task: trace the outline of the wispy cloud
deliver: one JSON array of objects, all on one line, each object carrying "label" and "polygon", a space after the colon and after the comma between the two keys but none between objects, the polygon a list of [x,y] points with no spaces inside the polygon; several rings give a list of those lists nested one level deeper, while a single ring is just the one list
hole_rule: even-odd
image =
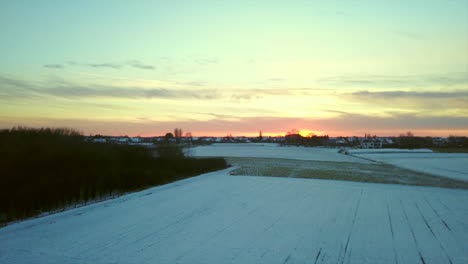
[{"label": "wispy cloud", "polygon": [[396,135],[411,130],[418,136],[434,133],[447,133],[446,136],[455,133],[465,134],[468,130],[468,117],[440,117],[428,116],[400,115],[389,117],[379,117],[351,114],[326,119],[310,118],[279,117],[267,116],[236,118],[232,116],[225,117],[221,115],[215,119],[205,120],[191,120],[157,121],[145,118],[135,118],[135,122],[110,120],[86,120],[74,119],[62,120],[42,118],[24,119],[9,119],[0,116],[0,127],[7,127],[24,123],[39,126],[64,126],[84,129],[86,133],[98,133],[112,135],[163,135],[167,132],[172,131],[174,127],[181,127],[186,131],[191,131],[195,136],[210,135],[218,135],[223,136],[230,133],[234,135],[243,135],[261,130],[265,133],[284,134],[294,128],[318,131],[331,135],[352,135],[361,136],[365,133],[375,133],[379,135]]},{"label": "wispy cloud", "polygon": [[105,68],[120,69],[122,66],[120,64],[108,63],[91,63],[87,64],[81,64],[82,66],[86,66],[96,68]]},{"label": "wispy cloud", "polygon": [[249,101],[254,99],[258,99],[262,98],[262,96],[254,94],[244,93],[239,93],[241,94],[236,93],[234,94],[232,94],[230,99],[233,101]]},{"label": "wispy cloud", "polygon": [[145,85],[134,84],[130,81],[125,81],[121,85],[86,83],[77,83],[68,81],[61,79],[55,79],[44,82],[31,82],[2,77],[0,76],[0,85],[4,87],[3,94],[7,94],[11,97],[53,96],[67,98],[105,98],[150,99],[160,98],[171,99],[190,99],[223,100],[239,102],[253,101],[268,97],[310,96],[323,94],[323,92],[332,91],[328,89],[300,88],[291,88],[287,89],[281,88],[247,89],[226,88],[220,89],[206,87],[197,82],[183,83],[183,85],[176,83],[178,87],[174,87],[171,83],[165,84]]},{"label": "wispy cloud", "polygon": [[134,61],[129,61],[127,64],[132,67],[147,70],[154,70],[155,68],[154,66],[147,64],[145,64],[137,60],[132,60]]},{"label": "wispy cloud", "polygon": [[399,90],[393,91],[367,91],[369,90],[355,92],[342,95],[342,98],[346,98],[351,101],[359,103],[373,109],[382,109],[386,108],[399,109],[405,109],[411,111],[426,111],[428,110],[440,112],[446,112],[450,111],[454,112],[468,112],[463,109],[468,109],[468,89],[457,89],[459,90],[437,91],[403,91]]},{"label": "wispy cloud", "polygon": [[27,82],[20,80],[15,79],[6,77],[0,75],[0,85],[3,87],[14,86],[12,87],[23,88],[28,87],[28,82]]},{"label": "wispy cloud", "polygon": [[6,77],[0,75],[0,101],[2,101],[9,100],[7,101],[13,100],[19,98],[27,98],[36,97],[32,90],[27,82]]},{"label": "wispy cloud", "polygon": [[264,98],[265,97],[272,97],[277,96],[275,97],[296,96],[313,96],[318,94],[322,94],[325,92],[331,92],[335,89],[321,88],[263,88],[259,89],[257,88],[255,89],[233,89],[232,91],[231,100],[236,101],[247,101]]},{"label": "wispy cloud", "polygon": [[61,64],[46,64],[44,65],[43,66],[43,67],[48,68],[56,69],[60,69],[65,68],[65,66]]},{"label": "wispy cloud", "polygon": [[350,94],[357,97],[376,98],[388,99],[397,98],[418,98],[422,99],[427,98],[427,99],[452,98],[468,97],[468,90],[443,91],[404,91],[399,90],[395,91],[383,91],[379,92],[363,91],[359,91]]},{"label": "wispy cloud", "polygon": [[156,68],[152,65],[148,64],[142,62],[138,60],[131,60],[125,63],[112,63],[108,62],[98,63],[84,63],[73,61],[67,61],[66,63],[62,64],[57,63],[55,64],[47,64],[43,65],[43,67],[48,68],[58,69],[65,68],[65,64],[71,67],[82,67],[99,68],[120,69],[124,67],[124,66],[128,66],[144,70],[153,70]]},{"label": "wispy cloud", "polygon": [[101,87],[73,86],[59,86],[59,87],[37,90],[35,91],[38,93],[46,94],[59,97],[68,98],[111,98],[134,99],[146,98],[147,99],[161,98],[166,99],[205,99],[203,100],[215,99],[219,97],[216,90],[211,90],[207,89],[199,90],[175,89],[157,88],[118,87]]},{"label": "wispy cloud", "polygon": [[41,95],[46,95],[67,98],[106,98],[139,99],[145,98],[148,99],[158,98],[173,99],[205,99],[209,100],[218,98],[221,96],[216,89],[174,89],[155,87],[144,88],[140,87],[123,87],[96,85],[81,85],[63,81],[44,84],[40,84],[17,80],[0,76],[0,86],[4,87],[1,92],[6,96],[23,98]]},{"label": "wispy cloud", "polygon": [[413,87],[418,87],[437,86],[442,87],[460,85],[468,85],[468,72],[462,72],[458,73],[425,75],[380,75],[358,76],[335,76],[317,79],[317,82],[323,84],[338,87],[361,87],[384,88]]},{"label": "wispy cloud", "polygon": [[205,58],[197,57],[192,59],[193,63],[198,64],[200,66],[204,66],[208,65],[217,64],[219,63],[219,59],[215,58]]}]

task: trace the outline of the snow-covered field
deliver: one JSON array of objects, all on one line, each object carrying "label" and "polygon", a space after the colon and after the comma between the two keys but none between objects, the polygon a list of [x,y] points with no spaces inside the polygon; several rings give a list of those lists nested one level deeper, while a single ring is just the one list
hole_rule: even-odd
[{"label": "snow-covered field", "polygon": [[351,154],[360,157],[386,163],[405,168],[426,173],[447,177],[460,180],[468,181],[468,153],[437,153],[425,150],[414,150],[406,152],[402,151],[398,153],[383,149],[381,150],[354,150],[349,153]]},{"label": "snow-covered field", "polygon": [[350,182],[264,177],[229,176],[227,171],[205,175],[65,212],[8,226],[0,230],[0,263],[176,263],[352,263],[423,263],[468,263],[468,192],[463,190],[356,183]]},{"label": "snow-covered field", "polygon": [[206,146],[201,146],[191,149],[190,154],[201,157],[208,156],[239,157],[279,158],[288,159],[306,160],[327,161],[346,162],[365,163],[365,164],[369,163],[368,161],[350,156],[343,155],[338,153],[339,149],[331,148],[325,148],[317,147],[313,148],[309,147],[305,147],[287,146],[281,147],[277,144],[270,143],[260,144],[256,143],[244,144],[219,143]]},{"label": "snow-covered field", "polygon": [[382,162],[407,169],[460,180],[468,181],[468,153],[436,153],[428,149],[417,149],[413,150],[397,149],[357,149],[347,150],[350,155],[344,155],[338,152],[339,149],[331,148],[321,148],[299,147],[289,146],[281,147],[277,144],[225,144],[221,143],[205,146],[195,147],[189,152],[194,156],[202,157],[207,156],[240,157],[277,158],[322,161],[348,162],[368,164],[374,161]]},{"label": "snow-covered field", "polygon": [[406,149],[384,148],[382,149],[346,149],[347,153],[352,154],[377,154],[394,153],[392,154],[399,153],[435,153],[430,149]]},{"label": "snow-covered field", "polygon": [[[42,263],[171,263],[214,263],[359,263],[468,263],[468,191],[452,189],[295,178],[240,176],[230,176],[231,169],[211,173],[60,213],[17,223],[0,229],[0,264]],[[283,151],[298,151],[299,159],[322,158],[299,148],[277,148]],[[347,160],[361,159],[335,153]],[[335,158],[334,153],[327,158]]]}]

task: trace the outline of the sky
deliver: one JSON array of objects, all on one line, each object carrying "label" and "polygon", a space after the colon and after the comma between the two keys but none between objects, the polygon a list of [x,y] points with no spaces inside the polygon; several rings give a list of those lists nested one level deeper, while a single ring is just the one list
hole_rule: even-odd
[{"label": "sky", "polygon": [[253,135],[281,135],[294,129],[319,135],[342,136],[362,136],[367,133],[383,136],[396,136],[411,130],[416,136],[468,136],[468,0],[387,0],[273,1],[173,0],[169,1],[83,0],[71,1],[49,0],[0,0],[0,129],[16,126],[41,127],[72,127],[86,134],[160,136],[177,127],[196,136]]}]

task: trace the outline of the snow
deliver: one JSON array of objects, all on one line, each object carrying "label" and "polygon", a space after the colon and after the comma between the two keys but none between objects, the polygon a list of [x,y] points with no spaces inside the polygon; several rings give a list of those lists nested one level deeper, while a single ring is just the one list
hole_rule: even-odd
[{"label": "snow", "polygon": [[247,157],[270,158],[279,158],[290,159],[307,160],[326,161],[349,162],[363,163],[367,164],[369,161],[350,156],[345,155],[338,153],[339,149],[335,148],[285,146],[281,147],[277,144],[273,143],[241,143],[237,144],[233,143],[222,143],[205,146],[199,146],[194,148],[190,151],[193,156],[203,157],[210,156],[235,157]]},{"label": "snow", "polygon": [[465,181],[468,181],[468,153],[450,153],[418,152],[416,150],[413,152],[404,153],[376,152],[374,153],[368,152],[360,154],[353,154],[353,155],[364,158],[390,164],[412,170]]},{"label": "snow", "polygon": [[434,152],[430,149],[404,149],[387,148],[383,149],[347,149],[346,152],[350,154],[381,154],[394,153],[392,154],[399,153],[432,153]]},{"label": "snow", "polygon": [[191,263],[274,263],[424,263],[468,263],[468,191],[449,189],[290,178],[239,176],[229,176],[230,169],[192,178],[64,212],[18,223],[0,229],[0,263]]}]

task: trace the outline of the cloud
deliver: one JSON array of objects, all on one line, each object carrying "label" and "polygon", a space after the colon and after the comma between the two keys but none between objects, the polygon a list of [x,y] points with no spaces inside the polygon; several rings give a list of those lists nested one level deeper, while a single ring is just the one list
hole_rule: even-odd
[{"label": "cloud", "polygon": [[44,83],[38,82],[28,82],[0,76],[0,84],[3,88],[1,95],[12,97],[23,98],[37,96],[53,96],[67,98],[91,98],[95,97],[102,98],[150,99],[155,98],[178,99],[178,98],[189,99],[202,99],[211,100],[220,99],[243,102],[257,100],[266,97],[308,96],[314,96],[325,91],[333,91],[333,89],[299,88],[274,88],[252,89],[244,89],[232,88],[226,89],[204,88],[203,84],[199,82],[179,83],[174,83],[183,86],[179,88],[164,87],[166,85],[151,87],[146,87],[126,85],[119,86],[98,84],[82,84],[61,80],[50,80]]},{"label": "cloud", "polygon": [[222,97],[216,89],[172,89],[161,87],[146,88],[138,87],[123,87],[96,85],[81,85],[68,82],[50,82],[46,84],[38,84],[4,77],[0,76],[0,87],[3,87],[0,94],[12,98],[22,98],[45,95],[66,98],[111,98],[134,99],[151,99],[155,98],[174,99],[199,99],[209,100]]},{"label": "cloud", "polygon": [[0,116],[0,127],[10,127],[14,125],[54,126],[71,127],[82,130],[86,133],[96,133],[110,135],[146,135],[150,136],[163,135],[176,127],[180,127],[185,131],[191,131],[195,136],[212,135],[223,136],[230,133],[237,135],[256,134],[260,129],[266,134],[284,134],[292,129],[305,129],[315,131],[320,131],[331,136],[361,136],[365,133],[374,133],[381,136],[388,135],[396,136],[409,130],[413,131],[417,136],[430,135],[436,135],[447,136],[451,134],[467,135],[468,131],[468,117],[444,117],[405,115],[397,115],[389,117],[377,117],[351,114],[330,118],[323,119],[315,118],[298,118],[265,116],[261,117],[243,117],[236,118],[232,116],[228,118],[222,116],[218,118],[202,121],[192,120],[159,121],[137,117],[135,121],[97,120],[84,120],[76,119],[62,120],[44,118],[26,119],[8,119]]},{"label": "cloud", "polygon": [[279,97],[292,96],[313,96],[319,94],[323,94],[323,92],[327,92],[334,91],[334,89],[320,88],[263,88],[259,89],[233,89],[230,99],[234,101],[247,101],[259,99],[266,97],[273,96]]},{"label": "cloud", "polygon": [[61,64],[46,64],[42,66],[46,68],[60,69],[65,68],[65,66]]},{"label": "cloud", "polygon": [[121,69],[125,65],[136,68],[146,70],[153,70],[156,68],[152,65],[146,64],[140,61],[136,60],[132,60],[123,64],[115,63],[111,63],[107,62],[103,63],[81,63],[74,61],[68,61],[64,64],[46,64],[42,66],[48,68],[53,68],[57,69],[61,68],[65,68],[65,64],[69,66],[78,67],[104,68],[119,69]]},{"label": "cloud", "polygon": [[120,64],[106,63],[91,63],[89,64],[82,64],[80,65],[96,68],[105,68],[120,69],[122,66]]},{"label": "cloud", "polygon": [[140,99],[144,98],[149,99],[157,98],[170,99],[214,99],[219,97],[216,90],[203,89],[203,90],[174,89],[158,88],[153,88],[123,87],[102,87],[80,86],[58,86],[58,87],[36,90],[36,92],[64,98],[112,98],[135,99]]},{"label": "cloud", "polygon": [[65,68],[65,64],[67,64],[69,66],[91,67],[94,68],[106,68],[119,69],[123,66],[122,65],[113,63],[80,63],[73,61],[68,61],[64,64],[49,64],[43,65],[43,67],[50,68],[57,68],[55,69],[61,68]]},{"label": "cloud", "polygon": [[27,82],[20,80],[10,78],[6,77],[0,75],[0,86],[4,87],[7,86],[13,86],[19,88],[24,88],[29,86]]},{"label": "cloud", "polygon": [[[49,120],[38,118],[25,120],[23,124],[20,117],[3,124],[18,124],[43,126],[50,125],[70,126],[89,132],[105,134],[151,134],[171,131],[176,126],[199,135],[213,134],[222,135],[229,133],[236,135],[251,133],[261,130],[267,133],[284,133],[294,128],[320,131],[332,135],[360,135],[366,133],[387,134],[397,134],[410,130],[419,135],[426,133],[436,133],[446,135],[460,133],[468,133],[468,116],[462,109],[468,109],[468,91],[462,90],[432,92],[428,91],[398,91],[378,92],[362,91],[343,95],[355,100],[361,100],[377,104],[381,107],[387,104],[391,106],[400,104],[400,100],[407,100],[412,114],[397,112],[386,112],[384,116],[374,116],[335,110],[319,110],[338,114],[331,117],[302,118],[298,117],[281,117],[277,114],[261,108],[250,110],[241,105],[224,109],[220,113],[210,110],[204,113],[198,113],[201,120],[184,120],[179,118],[173,121],[137,120],[138,124],[130,122],[102,121],[96,122],[81,120]],[[219,99],[254,100],[258,96],[273,96],[284,97],[291,94],[312,94],[317,91],[308,88],[286,89],[252,89],[236,95],[235,90],[223,93],[215,89],[170,89],[162,87],[145,88],[139,87],[120,87],[96,85],[81,85],[65,82],[33,83],[0,76],[0,98],[5,102],[29,102],[14,100],[18,98],[24,99],[40,97],[50,105],[48,97],[52,96],[77,100],[53,100],[58,108],[68,109],[72,103],[77,107],[83,105],[100,109],[121,107],[110,102],[101,101],[100,105],[89,105],[87,98],[109,98],[142,100],[155,98],[164,99],[213,100]],[[439,102],[442,110],[456,106],[455,111],[449,115],[439,111],[424,111],[413,106],[419,101]],[[199,108],[188,107],[181,109],[177,116],[192,116]],[[244,117],[253,113],[259,113],[271,116]],[[431,105],[429,109],[437,109]]]},{"label": "cloud", "polygon": [[391,91],[380,91],[374,92],[368,90],[342,94],[343,103],[351,102],[360,105],[363,109],[386,110],[390,111],[395,110],[407,112],[426,112],[428,111],[441,114],[444,113],[464,113],[468,114],[468,90],[464,90],[458,89],[459,90],[437,91],[403,91],[399,90]]},{"label": "cloud", "polygon": [[409,87],[413,88],[416,87],[421,87],[436,86],[441,87],[461,85],[468,85],[468,72],[462,72],[458,73],[439,74],[425,75],[380,75],[358,76],[335,76],[318,79],[317,82],[323,84],[332,86],[349,88],[358,87],[386,88]]},{"label": "cloud", "polygon": [[262,98],[262,96],[253,94],[245,93],[238,94],[236,93],[234,94],[232,94],[230,99],[233,101],[249,101],[254,99],[258,99]]},{"label": "cloud", "polygon": [[145,64],[137,60],[132,60],[134,61],[129,61],[127,64],[135,68],[137,68],[147,70],[154,70],[155,68],[155,67],[151,65]]},{"label": "cloud", "polygon": [[0,101],[8,101],[13,100],[19,98],[31,98],[39,96],[33,92],[34,90],[29,83],[24,81],[10,78],[6,77],[0,75]]},{"label": "cloud", "polygon": [[416,91],[402,91],[399,90],[395,91],[383,91],[379,92],[361,91],[352,93],[350,94],[357,97],[376,98],[386,99],[403,98],[410,98],[429,99],[452,98],[468,97],[468,90],[460,90],[440,92],[440,91],[434,92],[436,91],[424,91],[420,92]]}]

